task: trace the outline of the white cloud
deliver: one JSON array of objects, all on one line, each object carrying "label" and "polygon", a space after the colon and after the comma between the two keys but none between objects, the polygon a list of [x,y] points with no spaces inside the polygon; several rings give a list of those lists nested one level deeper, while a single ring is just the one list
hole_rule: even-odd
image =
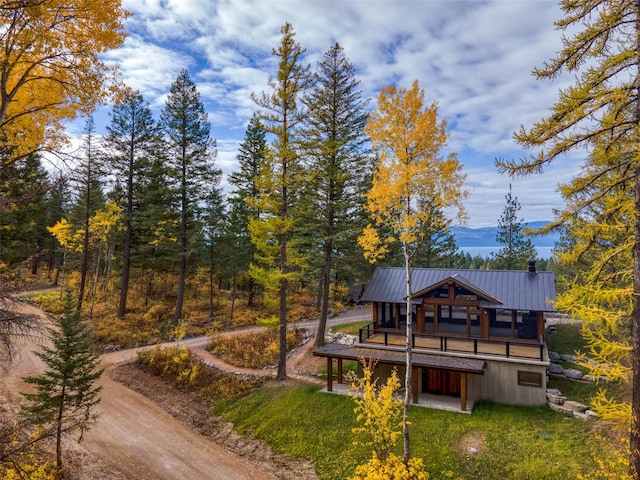
[{"label": "white cloud", "polygon": [[551,209],[563,206],[554,186],[562,178],[569,178],[575,170],[575,162],[553,166],[553,174],[514,181],[495,172],[494,157],[519,157],[525,154],[512,138],[513,132],[542,118],[557,98],[558,89],[572,79],[562,77],[552,84],[540,82],[531,75],[532,69],[552,57],[561,48],[560,37],[552,22],[562,17],[556,0],[421,0],[124,0],[124,6],[134,14],[126,23],[131,34],[123,48],[109,54],[107,60],[120,64],[125,82],[140,91],[158,112],[172,83],[181,69],[186,67],[205,101],[214,136],[218,139],[218,165],[226,173],[234,170],[237,145],[244,137],[244,127],[256,107],[249,96],[267,89],[267,79],[276,73],[276,61],[270,52],[280,44],[280,27],[287,21],[294,26],[297,41],[308,50],[304,61],[314,65],[335,41],[340,43],[356,69],[365,98],[372,98],[372,107],[382,86],[394,83],[401,87],[409,87],[415,78],[426,91],[425,101],[438,100],[441,118],[448,119],[451,149],[458,152],[467,174],[467,183],[474,191],[468,203],[471,226],[496,225],[511,180],[527,221],[551,218]]}]

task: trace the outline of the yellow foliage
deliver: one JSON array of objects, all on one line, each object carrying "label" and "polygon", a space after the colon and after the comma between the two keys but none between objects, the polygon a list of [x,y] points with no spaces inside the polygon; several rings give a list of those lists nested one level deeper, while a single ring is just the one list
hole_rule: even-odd
[{"label": "yellow foliage", "polygon": [[402,459],[391,452],[384,461],[380,460],[374,452],[371,458],[366,464],[356,467],[355,474],[350,480],[429,480],[429,474],[424,471],[424,464],[423,459],[412,457],[406,466]]},{"label": "yellow foliage", "polygon": [[[366,208],[372,221],[364,230],[358,241],[364,250],[366,258],[373,263],[387,252],[386,244],[397,239],[406,247],[417,248],[422,243],[423,226],[428,224],[429,212],[434,209],[442,211],[448,209],[457,210],[459,219],[465,218],[462,202],[469,193],[461,188],[466,176],[460,172],[462,168],[454,152],[444,156],[441,152],[447,145],[446,121],[437,121],[438,106],[435,102],[423,108],[424,90],[420,89],[416,79],[410,89],[397,89],[393,87],[383,87],[378,98],[378,107],[369,117],[365,130],[370,137],[379,159],[374,172],[371,190],[365,196],[367,201]],[[383,239],[377,229],[383,225],[393,232]]]},{"label": "yellow foliage", "polygon": [[0,85],[0,121],[1,143],[13,147],[5,159],[6,164],[42,149],[58,149],[65,139],[63,122],[75,118],[79,113],[90,114],[97,104],[107,99],[107,86],[116,84],[116,67],[108,66],[101,57],[106,51],[120,47],[126,38],[123,21],[128,14],[122,7],[121,0],[68,0],[70,1],[4,2],[0,12],[0,29],[3,47],[0,51],[0,76],[3,80]]},{"label": "yellow foliage", "polygon": [[630,480],[629,469],[629,460],[630,452],[628,438],[623,438],[623,448],[614,450],[612,457],[604,458],[601,451],[595,455],[594,459],[597,466],[594,471],[584,474],[578,474],[577,480]]},{"label": "yellow foliage", "polygon": [[356,404],[354,410],[357,420],[362,426],[353,428],[353,433],[361,436],[365,440],[355,441],[354,444],[368,446],[372,448],[377,458],[385,459],[398,440],[402,429],[402,410],[403,404],[396,394],[401,385],[395,369],[384,385],[378,388],[377,379],[373,379],[373,365],[363,362],[363,376],[353,378],[351,387],[354,392],[351,394]]}]

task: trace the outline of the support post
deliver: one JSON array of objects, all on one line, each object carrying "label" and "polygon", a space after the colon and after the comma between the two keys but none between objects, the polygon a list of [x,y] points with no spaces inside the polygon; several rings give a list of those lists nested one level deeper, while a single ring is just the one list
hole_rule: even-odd
[{"label": "support post", "polygon": [[332,364],[333,365],[332,357],[327,357],[327,390],[328,392],[332,392],[333,382]]},{"label": "support post", "polygon": [[338,357],[337,362],[337,383],[342,385],[343,381],[343,359]]},{"label": "support post", "polygon": [[462,412],[467,411],[467,375],[465,372],[461,372],[460,379],[461,406],[461,410],[464,411]]},{"label": "support post", "polygon": [[418,405],[419,401],[419,391],[418,387],[419,381],[419,377],[420,369],[416,368],[413,368],[412,372],[412,391],[413,403]]}]

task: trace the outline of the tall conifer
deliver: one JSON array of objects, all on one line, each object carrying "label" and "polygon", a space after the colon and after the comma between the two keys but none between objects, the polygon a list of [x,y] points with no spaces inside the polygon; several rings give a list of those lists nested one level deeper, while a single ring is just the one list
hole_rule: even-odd
[{"label": "tall conifer", "polygon": [[208,198],[212,188],[216,188],[220,180],[221,172],[212,166],[216,153],[216,143],[210,136],[210,124],[197,88],[190,78],[186,70],[182,70],[172,86],[160,119],[163,128],[167,147],[166,152],[178,216],[178,276],[177,297],[173,321],[175,325],[182,317],[188,262],[190,254],[194,246],[189,243],[194,240],[194,235],[199,235],[202,217],[201,202]]}]

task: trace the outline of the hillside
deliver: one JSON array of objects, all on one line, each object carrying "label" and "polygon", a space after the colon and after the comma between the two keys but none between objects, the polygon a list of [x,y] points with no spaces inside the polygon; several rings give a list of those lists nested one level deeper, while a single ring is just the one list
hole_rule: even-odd
[{"label": "hillside", "polygon": [[[470,247],[488,247],[501,246],[496,240],[496,236],[498,231],[498,227],[489,227],[477,228],[459,227],[451,227],[451,231],[459,248]],[[530,237],[534,246],[539,247],[553,247],[555,243],[560,237],[558,233],[553,233],[545,236],[534,236]],[[524,224],[529,228],[535,229],[540,228],[549,223],[548,221],[537,221]]]}]

